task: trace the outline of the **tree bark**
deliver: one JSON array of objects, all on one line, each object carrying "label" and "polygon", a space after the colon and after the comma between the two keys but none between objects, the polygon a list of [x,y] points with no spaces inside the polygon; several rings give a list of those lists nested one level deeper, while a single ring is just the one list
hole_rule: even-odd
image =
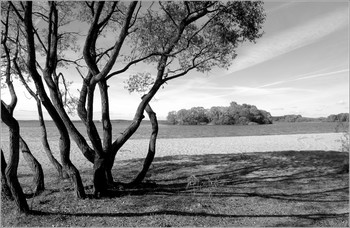
[{"label": "tree bark", "polygon": [[8,164],[5,170],[6,179],[11,192],[19,211],[22,213],[29,213],[29,208],[24,194],[20,184],[18,180],[17,173],[18,166],[19,160],[19,137],[20,139],[19,130],[19,125],[17,121],[10,114],[6,108],[2,100],[1,105],[1,118],[4,123],[9,127],[9,147],[10,155]]},{"label": "tree bark", "polygon": [[106,166],[106,161],[104,157],[100,157],[99,155],[95,155],[95,157],[93,169],[93,179],[94,191],[94,195],[97,199],[98,198],[106,194],[107,190],[107,185]]},{"label": "tree bark", "polygon": [[155,155],[156,149],[156,141],[158,133],[158,123],[157,119],[156,114],[152,109],[150,105],[148,104],[145,109],[150,119],[152,127],[152,130],[149,145],[148,152],[144,162],[143,167],[139,174],[138,175],[130,184],[132,186],[140,184],[144,179],[153,161]]},{"label": "tree bark", "polygon": [[44,174],[42,168],[40,164],[37,160],[32,154],[28,146],[21,136],[20,137],[20,148],[22,152],[22,154],[27,163],[30,167],[34,174],[33,181],[33,193],[36,195],[40,194],[41,192],[45,190],[44,178]]},{"label": "tree bark", "polygon": [[7,165],[3,152],[2,148],[1,150],[1,181],[2,187],[1,189],[2,197],[7,200],[13,200],[13,198],[9,187],[7,183],[5,172]]}]

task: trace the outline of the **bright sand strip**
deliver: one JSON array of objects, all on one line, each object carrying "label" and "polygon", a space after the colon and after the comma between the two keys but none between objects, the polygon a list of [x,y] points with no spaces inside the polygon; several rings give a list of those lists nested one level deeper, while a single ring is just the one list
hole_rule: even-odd
[{"label": "bright sand strip", "polygon": [[[156,157],[175,155],[190,155],[213,154],[228,154],[235,153],[256,152],[279,151],[293,150],[297,151],[304,150],[310,150],[341,151],[343,133],[323,133],[321,134],[304,134],[282,135],[251,136],[229,137],[186,138],[162,139],[157,139]],[[116,157],[116,166],[118,161],[136,158],[143,158],[147,155],[149,139],[135,139],[127,142],[118,153]],[[27,142],[34,155],[40,162],[44,170],[56,172],[50,163],[38,140],[37,142]],[[78,169],[92,168],[92,164],[85,159],[80,151],[74,143],[72,143],[71,159]],[[19,173],[31,173],[28,166],[20,156]],[[59,161],[59,154],[57,150],[58,147],[57,142],[52,142],[50,147],[54,150],[54,155]],[[9,144],[3,141],[4,148]]]}]

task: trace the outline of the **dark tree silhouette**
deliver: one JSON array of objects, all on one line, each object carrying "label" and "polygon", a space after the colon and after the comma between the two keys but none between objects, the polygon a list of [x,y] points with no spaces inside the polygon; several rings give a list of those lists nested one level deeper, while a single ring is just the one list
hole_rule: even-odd
[{"label": "dark tree silhouette", "polygon": [[7,165],[2,148],[1,151],[1,182],[2,186],[1,191],[2,197],[7,200],[13,200],[13,198],[9,187],[7,183],[7,180],[5,172]]},{"label": "dark tree silhouette", "polygon": [[7,109],[6,105],[1,100],[1,118],[4,123],[9,127],[9,133],[10,131],[9,138],[9,161],[5,170],[5,174],[7,183],[19,211],[23,213],[29,213],[29,208],[24,194],[20,184],[18,180],[17,174],[17,170],[19,161],[19,137],[20,139],[19,130],[19,126],[17,121],[13,117]]}]

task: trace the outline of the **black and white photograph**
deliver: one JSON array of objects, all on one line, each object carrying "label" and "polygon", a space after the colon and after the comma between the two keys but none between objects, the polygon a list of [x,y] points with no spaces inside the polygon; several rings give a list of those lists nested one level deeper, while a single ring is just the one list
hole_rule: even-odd
[{"label": "black and white photograph", "polygon": [[1,198],[1,227],[349,227],[349,22],[350,2],[346,0],[286,0],[245,1],[235,0],[211,1],[153,1],[149,0],[97,1],[4,1],[0,1],[1,11]]}]

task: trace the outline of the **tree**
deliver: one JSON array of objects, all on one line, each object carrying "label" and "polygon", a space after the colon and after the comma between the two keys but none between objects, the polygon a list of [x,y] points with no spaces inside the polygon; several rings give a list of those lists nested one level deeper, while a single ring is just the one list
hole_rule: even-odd
[{"label": "tree", "polygon": [[[9,37],[8,38],[10,7],[7,7],[5,19],[3,22],[4,28],[2,31],[1,42],[2,49],[5,53],[4,69],[4,74],[0,75],[5,77],[5,82],[9,90],[11,97],[11,101],[7,104],[1,100],[1,113],[2,121],[9,127],[10,135],[9,145],[10,151],[9,163],[7,166],[2,150],[2,165],[7,168],[2,171],[2,185],[6,195],[10,197],[10,194],[6,192],[9,187],[11,193],[11,198],[13,197],[18,207],[19,211],[26,213],[29,211],[27,203],[17,177],[17,172],[19,157],[19,149],[21,149],[22,153],[30,167],[31,167],[34,173],[34,193],[39,193],[44,190],[44,175],[40,164],[31,153],[26,143],[20,135],[18,122],[13,118],[13,113],[17,103],[17,96],[12,81],[12,74],[11,70],[12,66],[11,55],[8,41]],[[16,55],[15,54],[14,61],[15,62]],[[7,183],[8,187],[5,187]]]},{"label": "tree", "polygon": [[178,123],[177,118],[177,113],[176,111],[172,111],[168,113],[167,118],[167,122],[169,122],[171,124],[176,124]]},{"label": "tree", "polygon": [[29,208],[24,194],[17,177],[17,171],[19,159],[19,126],[17,121],[13,117],[7,109],[6,105],[1,100],[1,118],[4,123],[9,127],[10,134],[9,135],[9,150],[10,152],[9,161],[6,167],[5,172],[6,180],[12,196],[15,201],[18,208],[20,212],[25,213],[29,213]]},{"label": "tree", "polygon": [[[246,104],[240,105],[235,102],[231,102],[229,107],[220,107],[214,106],[207,110],[202,107],[194,107],[188,110],[182,109],[178,111],[169,112],[168,119],[172,120],[175,119],[180,124],[186,124],[193,125],[202,124],[206,124],[210,122],[213,124],[224,125],[231,125],[236,124],[240,125],[253,124],[272,124],[272,119],[271,114],[263,110],[259,110],[256,106]],[[174,122],[169,122],[174,124]]]},{"label": "tree", "polygon": [[[113,184],[112,169],[117,152],[138,128],[144,117],[144,110],[152,117],[149,103],[158,91],[168,82],[185,75],[192,70],[206,72],[215,67],[228,67],[236,56],[236,47],[247,40],[253,42],[262,35],[261,28],[265,17],[261,2],[169,2],[145,3],[131,2],[127,3],[115,2],[82,2],[78,3],[62,2],[50,2],[46,5],[36,8],[31,1],[23,3],[10,3],[25,38],[26,46],[21,48],[27,52],[26,66],[29,75],[34,82],[39,98],[55,123],[60,133],[60,149],[62,166],[73,179],[78,197],[84,197],[84,191],[78,171],[69,159],[70,145],[70,135],[87,159],[94,164],[93,181],[96,196],[104,194],[109,184]],[[112,140],[112,126],[109,113],[108,80],[126,71],[133,65],[142,61],[157,65],[155,76],[136,109],[133,121],[120,136]],[[83,79],[77,106],[78,115],[84,124],[92,147],[75,127],[65,109],[60,91],[59,75],[58,70],[62,63],[76,66],[80,75]],[[82,59],[74,61],[63,58],[62,54],[67,49],[64,45],[73,33],[65,31],[64,23],[68,23],[69,18],[84,20],[89,26],[82,52]],[[100,92],[102,112],[102,135],[100,135],[93,120],[94,98],[97,85]],[[40,67],[35,54],[38,48],[45,58],[45,67]],[[111,45],[99,42],[106,33],[115,39]],[[45,28],[32,24],[35,18],[44,18]],[[141,73],[144,78],[141,82],[150,82],[148,73]],[[44,79],[50,94],[50,98],[46,93],[42,78]],[[116,70],[117,59],[125,64]],[[75,4],[76,12],[70,10],[69,4]],[[129,51],[121,49],[128,45],[132,47]],[[151,135],[156,136],[155,127]],[[130,79],[131,84],[138,84]],[[67,12],[72,12],[67,17]]]},{"label": "tree", "polygon": [[9,200],[13,200],[13,198],[9,187],[7,183],[7,180],[5,172],[7,165],[2,148],[1,151],[1,182],[2,186],[1,190],[1,194],[3,198],[4,199]]}]

